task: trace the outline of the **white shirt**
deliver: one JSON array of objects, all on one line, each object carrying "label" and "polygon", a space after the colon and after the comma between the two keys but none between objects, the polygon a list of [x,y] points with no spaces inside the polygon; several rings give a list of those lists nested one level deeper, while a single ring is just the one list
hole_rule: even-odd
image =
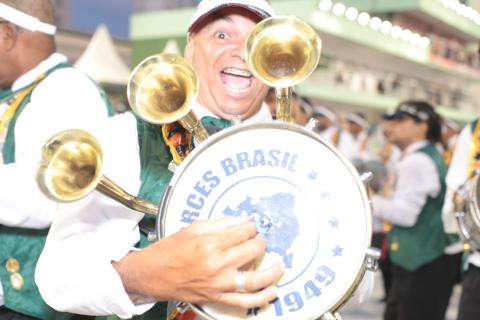
[{"label": "white shirt", "polygon": [[[57,310],[74,313],[100,316],[114,314],[125,319],[145,312],[152,307],[154,303],[138,305],[133,304],[123,286],[121,279],[110,262],[120,260],[132,250],[140,237],[138,222],[143,218],[143,214],[123,207],[95,192],[86,198],[74,203],[59,205],[57,216],[50,230],[44,250],[38,262],[36,270],[36,282],[42,296],[48,304]],[[108,120],[97,134],[107,159],[104,165],[106,175],[129,193],[136,195],[140,186],[140,164],[136,122],[132,114],[127,113]],[[272,120],[268,107],[264,104],[256,114],[244,121],[245,123]],[[198,118],[214,115],[198,103],[191,107]]]},{"label": "white shirt", "polygon": [[404,151],[402,157],[396,165],[396,182],[394,191],[391,197],[387,198],[377,195],[372,196],[372,202],[373,214],[378,217],[385,219],[395,225],[406,227],[410,227],[414,226],[421,211],[426,202],[428,197],[435,197],[439,194],[441,187],[439,180],[439,174],[433,161],[426,153],[416,151],[427,145],[428,141],[419,141],[408,146]]},{"label": "white shirt", "polygon": [[[332,126],[319,133],[320,137],[325,141],[335,146],[347,159],[351,160],[358,157],[358,152],[357,148],[356,143],[352,135],[348,132],[344,130],[341,130],[336,126]],[[339,136],[337,142],[333,141],[334,136],[338,133],[339,129],[340,131]]]},{"label": "white shirt", "polygon": [[[44,143],[54,134],[62,130],[73,128],[83,129],[87,130],[101,120],[108,118],[107,110],[94,83],[78,70],[71,68],[56,70],[45,79],[33,90],[30,102],[18,118],[15,128],[15,162],[10,164],[0,164],[0,224],[8,226],[41,229],[49,227],[56,211],[57,203],[47,199],[39,189],[35,177],[38,163],[41,157],[41,149]],[[42,74],[56,65],[66,61],[65,56],[58,54],[54,54],[15,81],[12,87],[12,91],[29,85]],[[3,305],[3,296],[0,285],[0,305]]]},{"label": "white shirt", "polygon": [[[454,216],[453,194],[456,190],[467,181],[469,164],[470,160],[472,139],[472,129],[470,125],[467,125],[459,135],[457,143],[446,178],[447,190],[442,211],[442,217],[445,231],[448,233],[459,233],[458,225]],[[468,262],[480,267],[480,254],[476,251],[468,258]]]}]

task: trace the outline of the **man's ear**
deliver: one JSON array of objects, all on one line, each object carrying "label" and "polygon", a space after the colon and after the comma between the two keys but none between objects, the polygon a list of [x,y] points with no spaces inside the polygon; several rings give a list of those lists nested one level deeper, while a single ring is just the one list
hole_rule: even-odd
[{"label": "man's ear", "polygon": [[18,40],[18,32],[16,28],[13,24],[9,23],[6,23],[1,25],[1,29],[2,45],[4,50],[7,51],[11,51],[15,46]]}]

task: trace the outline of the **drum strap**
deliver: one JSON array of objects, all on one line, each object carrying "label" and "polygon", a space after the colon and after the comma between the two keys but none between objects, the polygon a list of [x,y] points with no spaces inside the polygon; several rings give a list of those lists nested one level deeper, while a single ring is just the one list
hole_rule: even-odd
[{"label": "drum strap", "polygon": [[472,177],[476,170],[480,169],[480,121],[476,121],[474,130],[473,131],[472,138],[470,146],[470,157],[468,173],[469,177]]}]

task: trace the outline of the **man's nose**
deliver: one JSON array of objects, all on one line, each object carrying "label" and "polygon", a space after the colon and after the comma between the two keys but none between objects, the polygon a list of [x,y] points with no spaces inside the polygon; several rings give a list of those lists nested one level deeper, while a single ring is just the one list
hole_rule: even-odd
[{"label": "man's nose", "polygon": [[233,48],[232,49],[232,56],[237,57],[243,61],[244,62],[246,61],[245,52],[244,48],[245,40],[243,40],[235,43]]}]

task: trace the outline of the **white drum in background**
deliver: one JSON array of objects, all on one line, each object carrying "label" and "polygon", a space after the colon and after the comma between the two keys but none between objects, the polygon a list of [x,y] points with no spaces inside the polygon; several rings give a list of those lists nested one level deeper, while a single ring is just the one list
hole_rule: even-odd
[{"label": "white drum in background", "polygon": [[480,250],[480,193],[479,174],[475,173],[461,188],[458,195],[461,200],[457,209],[456,216],[462,240],[470,245],[473,250]]},{"label": "white drum in background", "polygon": [[279,289],[278,299],[261,309],[239,309],[211,304],[189,306],[198,314],[208,319],[286,319],[304,320],[318,318],[327,312],[334,311],[347,300],[360,281],[366,269],[365,260],[371,237],[371,215],[368,197],[355,169],[342,155],[331,146],[325,143],[315,134],[299,126],[283,122],[272,122],[235,126],[214,135],[194,150],[177,169],[162,200],[157,228],[159,238],[168,236],[195,221],[230,216],[247,216],[256,222],[258,230],[267,240],[267,253],[258,268],[263,268],[281,259],[285,266],[285,274],[278,285]]}]

